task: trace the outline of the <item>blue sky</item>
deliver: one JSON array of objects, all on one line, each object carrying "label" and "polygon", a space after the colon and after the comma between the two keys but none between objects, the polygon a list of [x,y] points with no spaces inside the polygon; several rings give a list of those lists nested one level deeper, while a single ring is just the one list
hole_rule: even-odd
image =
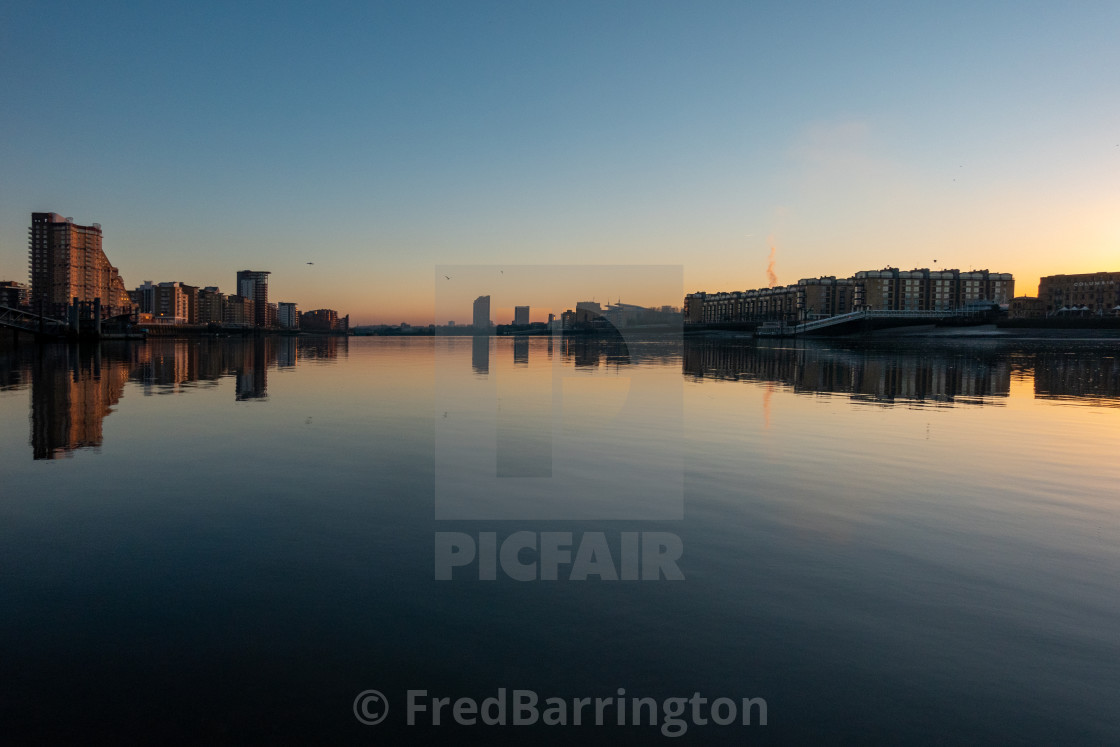
[{"label": "blue sky", "polygon": [[132,288],[146,280],[176,280],[231,289],[236,269],[271,269],[273,297],[352,313],[355,322],[432,321],[433,267],[443,264],[683,264],[685,290],[733,290],[763,285],[771,245],[780,282],[892,265],[982,267],[1016,273],[1019,292],[1033,292],[1040,274],[1120,268],[1120,4],[944,3],[632,3],[526,2],[81,4],[6,2],[0,13],[0,278],[26,279],[26,233],[31,211],[50,210],[104,227],[106,251]]}]

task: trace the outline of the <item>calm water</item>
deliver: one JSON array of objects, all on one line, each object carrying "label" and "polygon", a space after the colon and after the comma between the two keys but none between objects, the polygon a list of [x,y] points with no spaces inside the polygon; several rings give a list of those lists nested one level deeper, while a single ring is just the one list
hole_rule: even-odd
[{"label": "calm water", "polygon": [[[506,687],[566,698],[612,696],[765,698],[768,726],[690,726],[681,743],[971,741],[1116,743],[1120,734],[1120,349],[1115,341],[800,343],[754,345],[751,341],[619,342],[498,339],[302,339],[174,341],[0,351],[0,728],[8,737],[78,739],[108,732],[126,740],[158,735],[197,743],[266,741],[655,742],[657,728],[404,728],[404,691],[481,700]],[[604,533],[616,554],[626,532],[669,532],[681,537],[683,581],[478,581],[478,569],[457,568],[453,581],[433,580],[435,532],[495,532],[499,541],[517,531]],[[367,688],[383,691],[392,705],[386,723],[363,727],[352,713],[355,696]]]}]

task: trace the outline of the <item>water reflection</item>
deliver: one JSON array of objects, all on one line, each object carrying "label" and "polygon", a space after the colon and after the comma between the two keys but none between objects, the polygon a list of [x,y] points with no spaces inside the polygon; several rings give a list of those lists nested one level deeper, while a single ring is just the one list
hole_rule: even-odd
[{"label": "water reflection", "polygon": [[476,335],[472,337],[472,369],[474,373],[485,375],[489,373],[489,352],[490,338],[487,336]]},{"label": "water reflection", "polygon": [[[578,336],[563,339],[561,351],[562,359],[566,362],[570,362],[577,368],[621,367],[631,364],[630,346],[626,342],[616,338],[605,338],[590,336]],[[655,351],[650,351],[653,357],[665,357],[671,355],[672,347],[663,347]]]},{"label": "water reflection", "polygon": [[123,361],[103,356],[99,347],[79,349],[75,346],[52,346],[38,351],[31,364],[31,442],[34,459],[52,459],[68,456],[73,449],[100,446],[102,442],[102,422],[119,400],[130,372]]},{"label": "water reflection", "polygon": [[[868,344],[803,341],[762,344],[749,340],[691,339],[679,342],[550,336],[546,339],[513,338],[510,343],[513,366],[532,369],[549,365],[555,344],[562,364],[577,369],[607,369],[638,365],[680,366],[686,380],[744,381],[791,388],[796,393],[845,395],[854,402],[884,405],[917,403],[927,406],[1000,405],[1010,396],[1012,378],[1033,381],[1035,398],[1095,406],[1120,407],[1120,357],[1111,341],[967,342],[896,341]],[[183,393],[191,388],[215,386],[224,378],[234,379],[233,396],[236,401],[268,401],[269,370],[330,362],[348,355],[349,340],[344,337],[263,337],[149,341],[142,344],[108,343],[98,346],[51,345],[0,351],[0,392],[31,388],[30,417],[33,458],[54,459],[80,448],[98,447],[102,442],[102,422],[125,392],[125,382],[134,382],[145,396]],[[471,365],[474,374],[490,376],[490,337],[472,338]]]},{"label": "water reflection", "polygon": [[152,340],[143,344],[111,343],[100,345],[59,345],[26,346],[0,353],[0,386],[5,390],[31,389],[31,442],[34,459],[52,459],[68,456],[74,449],[98,447],[102,444],[102,423],[123,395],[127,381],[135,382],[145,396],[177,394],[198,386],[215,386],[222,378],[235,378],[234,396],[237,401],[267,400],[268,369],[295,367],[298,362],[328,362],[348,354],[348,338],[261,338],[245,339]]},{"label": "water reflection", "polygon": [[782,383],[799,393],[847,394],[855,401],[888,404],[898,401],[963,404],[997,404],[1009,394],[1011,366],[1007,356],[992,347],[923,349],[861,348],[832,347],[806,342],[787,345],[754,345],[730,344],[718,341],[697,341],[685,346],[684,375],[697,379],[708,378]]},{"label": "water reflection", "polygon": [[242,354],[237,362],[235,391],[237,401],[267,399],[267,370],[269,365],[277,365],[276,346],[271,344],[271,339],[257,338],[240,350]]},{"label": "water reflection", "polygon": [[1053,399],[1115,407],[1120,406],[1120,351],[1113,350],[1099,356],[1087,356],[1065,351],[1047,351],[1038,355],[1035,367],[1035,397],[1042,399]]},{"label": "water reflection", "polygon": [[529,340],[527,336],[515,336],[513,339],[513,359],[514,365],[528,366],[529,360]]}]

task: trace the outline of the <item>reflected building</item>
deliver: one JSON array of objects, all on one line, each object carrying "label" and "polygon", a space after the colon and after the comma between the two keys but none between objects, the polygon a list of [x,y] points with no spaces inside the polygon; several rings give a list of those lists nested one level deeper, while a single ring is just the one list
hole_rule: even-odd
[{"label": "reflected building", "polygon": [[282,337],[277,340],[277,368],[294,368],[298,360],[298,348],[295,337]]},{"label": "reflected building", "polygon": [[201,386],[217,386],[222,378],[233,378],[236,400],[267,400],[268,368],[295,365],[301,358],[326,363],[346,354],[348,338],[325,338],[312,341],[295,338],[209,338],[153,339],[144,343],[108,342],[86,346],[59,344],[26,346],[0,352],[0,390],[30,389],[30,442],[35,460],[64,457],[77,448],[96,448],[102,444],[102,422],[124,394],[126,384],[131,381],[145,396],[182,394]]},{"label": "reflected building", "polygon": [[242,346],[240,358],[235,372],[236,382],[236,401],[261,400],[267,399],[267,370],[269,361],[276,362],[276,353],[272,338],[268,337],[256,337]]},{"label": "reflected building", "polygon": [[128,361],[103,356],[100,347],[89,349],[61,345],[44,347],[34,359],[31,389],[31,443],[34,460],[68,457],[74,449],[100,447],[103,438],[102,423],[120,399],[129,374]]},{"label": "reflected building", "polygon": [[563,338],[561,352],[563,361],[571,361],[576,368],[597,368],[601,365],[617,367],[631,365],[630,347],[620,336],[609,339],[599,336],[571,336]]},{"label": "reflected building", "polygon": [[[933,345],[914,342],[824,344],[808,341],[773,345],[742,341],[698,339],[670,342],[643,340],[635,344],[593,336],[511,339],[514,367],[528,366],[530,348],[558,345],[562,361],[576,368],[620,367],[633,365],[680,366],[686,380],[718,379],[780,385],[802,395],[841,395],[854,402],[887,405],[920,403],[944,406],[999,404],[1010,395],[1010,378],[1033,379],[1035,398],[1120,408],[1120,362],[1113,343],[953,343]],[[144,395],[183,394],[203,386],[217,386],[222,378],[233,378],[236,400],[267,400],[268,368],[327,364],[347,354],[348,338],[207,338],[191,339],[154,339],[141,344],[114,342],[91,346],[63,345],[23,346],[0,352],[0,389],[15,391],[30,388],[30,443],[35,460],[64,457],[74,450],[101,446],[103,419],[112,412],[130,379]],[[489,336],[472,336],[471,365],[475,374],[489,375]]]},{"label": "reflected building", "polygon": [[488,374],[489,370],[489,352],[490,338],[487,336],[476,335],[472,337],[472,370],[477,374]]},{"label": "reflected building", "polygon": [[332,336],[328,337],[296,337],[296,348],[298,357],[309,361],[320,362],[326,362],[348,357],[349,338],[344,336]]},{"label": "reflected building", "polygon": [[140,384],[145,395],[173,393],[204,383],[215,384],[223,377],[235,378],[235,398],[241,400],[267,398],[267,373],[269,368],[295,368],[300,360],[327,362],[347,355],[348,337],[317,338],[267,337],[228,338],[153,339],[142,345],[128,346],[132,380]]},{"label": "reflected building", "polygon": [[513,339],[513,361],[515,365],[527,366],[529,362],[529,338],[526,336],[515,336]]},{"label": "reflected building", "polygon": [[30,385],[32,379],[30,361],[25,355],[20,355],[23,351],[18,349],[8,354],[0,347],[0,391],[23,389]]},{"label": "reflected building", "polygon": [[[131,359],[132,365],[130,378],[140,384],[145,396],[174,393],[198,380],[200,376],[200,352],[197,345],[191,341],[180,339],[155,340],[144,346],[131,347]],[[213,360],[206,355],[208,362]]]},{"label": "reflected building", "polygon": [[1114,355],[1070,355],[1067,351],[1056,350],[1040,353],[1035,360],[1034,380],[1036,397],[1042,399],[1057,399],[1079,401],[1083,403],[1114,407],[1120,407],[1120,360]]},{"label": "reflected building", "polygon": [[902,350],[873,347],[855,348],[831,347],[803,342],[795,345],[730,344],[724,341],[695,340],[686,342],[683,363],[684,374],[694,379],[710,378],[780,383],[801,394],[846,394],[854,401],[889,404],[899,401],[968,404],[995,404],[1010,393],[1011,364],[1007,357],[990,348],[948,349],[932,352],[928,350]]}]

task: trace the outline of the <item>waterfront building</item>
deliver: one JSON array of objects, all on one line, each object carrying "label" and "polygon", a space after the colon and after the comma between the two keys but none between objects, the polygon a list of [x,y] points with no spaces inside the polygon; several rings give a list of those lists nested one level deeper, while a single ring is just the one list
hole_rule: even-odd
[{"label": "waterfront building", "polygon": [[594,301],[584,301],[582,302],[577,302],[576,308],[574,314],[574,323],[588,323],[603,316],[603,311],[600,304]]},{"label": "waterfront building", "polygon": [[490,329],[490,295],[480,296],[473,302],[473,325],[475,333],[489,333]]},{"label": "waterfront building", "polygon": [[187,324],[198,324],[198,301],[199,287],[181,283],[181,287],[186,297],[187,304],[186,317]]},{"label": "waterfront building", "polygon": [[280,302],[278,305],[278,324],[281,328],[288,329],[300,329],[300,312],[298,307],[295,303],[287,302]]},{"label": "waterfront building", "polygon": [[850,278],[838,279],[832,275],[827,277],[800,279],[796,287],[796,305],[798,320],[802,321],[848,313],[853,310],[855,299],[855,281]]},{"label": "waterfront building", "polygon": [[18,308],[30,306],[30,287],[25,284],[13,281],[0,281],[0,306],[5,306],[11,308]]},{"label": "waterfront building", "polygon": [[337,332],[347,332],[349,328],[349,316],[340,317],[337,311],[332,309],[320,309],[301,314],[299,324],[301,331],[326,333]]},{"label": "waterfront building", "polygon": [[154,313],[155,303],[155,291],[157,286],[151,280],[146,280],[143,284],[134,290],[129,292],[130,299],[136,312],[148,314],[150,315]]},{"label": "waterfront building", "polygon": [[1031,319],[1044,318],[1047,316],[1045,303],[1041,298],[1026,296],[1020,296],[1012,299],[1009,305],[1009,318],[1016,319]]},{"label": "waterfront building", "polygon": [[696,292],[685,296],[683,304],[683,308],[684,324],[700,323],[704,322],[704,316],[705,300],[708,295],[704,292]]},{"label": "waterfront building", "polygon": [[161,282],[154,288],[152,313],[154,322],[168,324],[184,324],[189,322],[189,291],[181,282]]},{"label": "waterfront building", "polygon": [[132,304],[118,270],[110,264],[102,248],[102,230],[100,224],[80,225],[55,213],[32,213],[32,223],[29,231],[30,305],[34,310],[62,318],[74,298],[85,304],[100,300],[103,317],[130,313]]},{"label": "waterfront building", "polygon": [[254,326],[256,317],[253,299],[238,295],[231,295],[224,298],[222,321],[223,325],[237,327]]},{"label": "waterfront building", "polygon": [[254,305],[253,325],[260,327],[269,326],[268,283],[270,271],[263,271],[244,270],[236,272],[237,284],[237,294],[252,301]]},{"label": "waterfront building", "polygon": [[654,308],[622,303],[620,300],[617,304],[608,304],[602,315],[615,327],[621,329],[632,327],[681,324],[681,315],[670,306],[663,306]]},{"label": "waterfront building", "polygon": [[856,298],[854,308],[890,310],[938,311],[962,308],[972,305],[988,303],[1006,306],[1014,296],[1014,281],[1011,273],[997,273],[986,270],[961,271],[957,269],[933,270],[926,268],[903,271],[896,268],[886,268],[881,270],[861,271],[854,274]]},{"label": "waterfront building", "polygon": [[513,325],[526,326],[530,324],[530,306],[515,306],[515,311]]},{"label": "waterfront building", "polygon": [[1014,283],[1012,275],[984,270],[974,271],[917,269],[905,271],[889,267],[879,270],[860,271],[848,278],[825,277],[802,279],[796,285],[717,293],[697,292],[685,296],[683,316],[686,323],[786,322],[793,323],[866,309],[886,310],[943,311],[984,304],[1008,305],[1013,297]]},{"label": "waterfront building", "polygon": [[1107,316],[1118,315],[1120,304],[1120,272],[1103,272],[1052,275],[1040,278],[1038,297],[1044,308],[1047,316],[1062,315],[1076,315]]},{"label": "waterfront building", "polygon": [[221,324],[223,320],[223,306],[226,296],[220,292],[218,287],[210,286],[198,290],[197,313],[197,324]]}]

